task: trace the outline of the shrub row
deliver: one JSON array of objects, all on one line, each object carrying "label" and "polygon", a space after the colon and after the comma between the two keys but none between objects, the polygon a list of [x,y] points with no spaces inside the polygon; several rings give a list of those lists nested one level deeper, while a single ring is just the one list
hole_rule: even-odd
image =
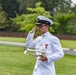
[{"label": "shrub row", "polygon": [[[20,32],[2,32],[1,30],[0,35],[2,37],[25,37],[28,36],[24,33]],[[59,35],[53,34],[60,39],[69,40],[76,40],[76,35]]]}]

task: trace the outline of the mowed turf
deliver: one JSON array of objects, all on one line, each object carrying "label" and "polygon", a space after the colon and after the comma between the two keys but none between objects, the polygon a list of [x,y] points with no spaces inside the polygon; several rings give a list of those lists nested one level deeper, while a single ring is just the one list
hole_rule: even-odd
[{"label": "mowed turf", "polygon": [[69,48],[76,49],[76,40],[60,40],[60,41],[62,45],[62,47]]},{"label": "mowed turf", "polygon": [[29,55],[29,54],[24,55],[23,53],[24,49],[25,48],[16,47],[4,46],[0,46],[0,75],[31,75],[32,73],[32,71],[34,66],[35,60],[36,59],[30,56]]},{"label": "mowed turf", "polygon": [[[35,59],[36,61],[35,57],[29,55],[29,54],[28,52],[25,56],[23,53],[24,49],[23,51],[24,48],[18,47],[4,46],[0,45],[0,75],[32,75],[33,67],[34,69]],[[64,58],[55,62],[56,71],[57,75],[76,75],[76,56],[66,55],[65,54]]]},{"label": "mowed turf", "polygon": [[[0,75],[32,75],[32,73],[35,63],[36,58],[32,56],[28,55],[30,54],[28,52],[26,55],[22,52],[24,52],[24,48],[22,47],[16,47],[6,46],[0,45]],[[63,59],[62,57],[62,59],[55,62],[56,71],[57,75],[76,75],[76,56],[66,55],[65,55]],[[4,37],[0,37],[0,41],[6,41],[15,42],[19,42],[24,43],[25,42],[25,38],[16,38]],[[65,46],[70,48],[70,44],[71,44],[71,48],[76,48],[76,41],[71,40],[73,41],[67,40],[61,40],[62,46],[65,47]]]},{"label": "mowed turf", "polygon": [[[60,40],[60,41],[62,45],[62,47],[67,48],[75,48],[76,50],[76,40]],[[22,42],[20,43],[25,43],[25,38],[12,37],[0,37],[0,41],[4,41],[13,42],[20,42],[18,43]]]}]

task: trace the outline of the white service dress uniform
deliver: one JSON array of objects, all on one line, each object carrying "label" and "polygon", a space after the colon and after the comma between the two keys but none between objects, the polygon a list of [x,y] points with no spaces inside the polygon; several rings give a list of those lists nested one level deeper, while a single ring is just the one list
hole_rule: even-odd
[{"label": "white service dress uniform", "polygon": [[58,38],[54,36],[48,32],[45,33],[41,36],[39,36],[34,40],[33,41],[34,33],[30,33],[29,31],[29,33],[26,40],[26,47],[31,48],[35,48],[35,50],[41,50],[39,51],[45,50],[46,54],[45,54],[47,58],[47,61],[44,61],[44,62],[38,59],[38,58],[37,56],[37,60],[34,68],[33,75],[56,75],[55,70],[54,61],[55,61],[63,57],[64,55],[64,53]]}]

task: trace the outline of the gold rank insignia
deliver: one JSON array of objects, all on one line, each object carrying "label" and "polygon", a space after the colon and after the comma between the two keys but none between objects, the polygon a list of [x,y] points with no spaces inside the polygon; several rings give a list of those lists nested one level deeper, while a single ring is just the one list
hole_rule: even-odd
[{"label": "gold rank insignia", "polygon": [[39,45],[42,46],[42,44]]}]

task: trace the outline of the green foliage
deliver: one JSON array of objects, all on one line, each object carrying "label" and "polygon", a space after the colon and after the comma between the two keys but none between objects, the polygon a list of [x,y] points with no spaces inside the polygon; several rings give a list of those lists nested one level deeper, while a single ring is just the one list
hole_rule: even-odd
[{"label": "green foliage", "polygon": [[20,3],[16,0],[0,0],[1,5],[4,11],[6,11],[6,14],[7,12],[9,19],[11,17],[15,17],[18,12],[19,14],[19,5]]},{"label": "green foliage", "polygon": [[52,18],[50,15],[50,13],[43,8],[45,7],[41,7],[41,2],[39,2],[35,4],[36,8],[27,8],[27,10],[38,15],[42,15],[47,17]]},{"label": "green foliage", "polygon": [[29,13],[26,8],[29,7],[35,7],[35,2],[36,4],[37,0],[17,0],[20,2],[19,13],[20,14]]},{"label": "green foliage", "polygon": [[[73,7],[72,5],[72,0],[0,0],[1,7],[4,8],[0,11],[2,11],[2,10],[6,12],[0,13],[1,20],[0,23],[0,31],[2,27],[2,30],[11,31],[26,31],[28,33],[29,30],[35,25],[36,21],[38,15],[42,15],[47,17],[49,18],[53,18],[49,15],[51,14],[54,17],[58,18],[58,20],[55,20],[55,18],[54,19],[54,26],[53,26],[55,30],[55,33],[62,34],[76,34],[76,15],[74,15],[74,18],[70,19],[69,17],[69,15],[70,15],[72,17],[71,15],[72,15],[70,12],[72,12],[76,13],[76,7],[75,3]],[[50,31],[53,32],[54,32],[53,28],[51,26]],[[15,19],[12,19],[13,23],[10,20],[10,18],[13,18]],[[26,18],[27,18],[29,23],[25,22],[26,20],[27,22]],[[33,23],[32,18],[35,20]],[[66,13],[66,15],[61,15],[65,13]],[[8,23],[9,21],[9,27],[8,25],[7,21]],[[36,33],[38,34],[38,30]],[[58,11],[59,13],[59,14],[57,13]],[[69,14],[67,13],[69,13],[71,14],[67,15]],[[2,18],[5,17],[7,18]],[[32,15],[32,17],[30,16]],[[67,19],[68,17],[69,19]],[[8,22],[7,20],[8,18]],[[18,14],[20,15],[17,15]]]},{"label": "green foliage", "polygon": [[[69,21],[68,26],[69,24],[68,29],[67,33],[70,34],[76,35],[76,14],[73,19]],[[72,9],[73,12],[76,13],[76,4]]]},{"label": "green foliage", "polygon": [[54,14],[55,11],[54,10],[55,8],[57,12],[59,10],[61,12],[68,12],[71,8],[71,2],[72,4],[71,0],[17,0],[20,1],[20,13],[28,13],[26,9],[28,7],[35,7],[35,5],[37,2],[41,2],[42,4],[40,5],[46,9],[44,10],[50,11],[51,14]]},{"label": "green foliage", "polygon": [[2,9],[1,5],[0,4],[0,29],[3,29],[8,26],[7,15],[4,10],[3,12]]},{"label": "green foliage", "polygon": [[71,20],[68,24],[69,26],[68,25],[67,30],[68,28],[67,33],[70,34],[76,35],[76,23],[75,18]]},{"label": "green foliage", "polygon": [[[47,10],[46,12],[45,9],[42,7],[40,7],[41,3],[42,2],[38,2],[37,4],[36,2],[36,8],[28,8],[26,9],[32,13],[30,14],[23,14],[20,16],[18,16],[15,18],[11,20],[17,24],[15,25],[19,25],[20,26],[20,30],[22,30],[26,32],[26,34],[34,27],[37,21],[37,17],[38,15],[42,15],[47,17],[52,18]],[[53,32],[53,29],[51,28],[52,30],[49,31]],[[38,31],[35,33],[38,34]]]},{"label": "green foliage", "polygon": [[54,22],[55,20],[54,26],[54,30],[55,28],[56,33],[63,34],[67,34],[68,29],[67,31],[68,23],[72,18],[73,18],[75,14],[73,13],[56,13],[54,16]]}]

